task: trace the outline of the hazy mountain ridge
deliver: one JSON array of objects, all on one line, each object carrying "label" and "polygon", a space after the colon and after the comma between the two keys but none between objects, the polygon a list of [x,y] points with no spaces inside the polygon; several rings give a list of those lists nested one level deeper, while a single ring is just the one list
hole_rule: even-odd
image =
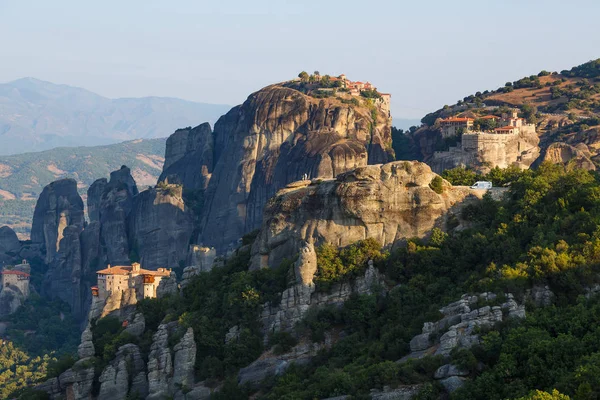
[{"label": "hazy mountain ridge", "polygon": [[213,122],[229,110],[230,106],[200,103],[173,98],[156,97],[109,99],[84,89],[65,85],[60,85],[31,78],[24,78],[0,85],[0,154],[14,154],[27,151],[46,150],[58,146],[99,145],[140,138],[164,137],[178,128],[196,124],[198,120]]}]

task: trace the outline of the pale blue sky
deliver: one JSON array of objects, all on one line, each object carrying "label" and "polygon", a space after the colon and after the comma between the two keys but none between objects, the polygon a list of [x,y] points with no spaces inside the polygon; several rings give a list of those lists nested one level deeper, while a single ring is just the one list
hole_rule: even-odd
[{"label": "pale blue sky", "polygon": [[369,1],[309,0],[238,0],[202,1],[106,0],[93,2],[78,0],[0,0],[0,83],[26,76],[83,87],[108,97],[169,96],[210,103],[239,104],[250,93],[270,83],[295,77],[301,69],[336,75],[344,73],[351,79],[372,81],[381,91],[392,93],[392,110],[394,118],[420,118],[426,113],[479,90],[492,89],[543,69],[560,70],[600,57],[600,2],[596,0],[495,0],[414,1],[392,0]]}]

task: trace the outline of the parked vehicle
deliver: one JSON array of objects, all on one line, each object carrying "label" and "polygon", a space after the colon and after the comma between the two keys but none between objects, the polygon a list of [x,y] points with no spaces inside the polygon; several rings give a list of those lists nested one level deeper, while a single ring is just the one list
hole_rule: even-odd
[{"label": "parked vehicle", "polygon": [[490,189],[493,187],[492,182],[486,181],[478,181],[473,185],[470,187],[473,189]]}]

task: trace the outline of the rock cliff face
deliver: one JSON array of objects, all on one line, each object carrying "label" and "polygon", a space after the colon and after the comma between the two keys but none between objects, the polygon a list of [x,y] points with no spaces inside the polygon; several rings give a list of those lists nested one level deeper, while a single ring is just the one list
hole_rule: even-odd
[{"label": "rock cliff face", "polygon": [[584,143],[580,143],[574,146],[564,143],[557,142],[550,145],[546,150],[543,160],[545,161],[549,161],[556,164],[562,164],[570,168],[574,168],[585,169],[591,171],[596,170],[596,166],[591,159],[592,155],[588,148]]},{"label": "rock cliff face", "polygon": [[280,188],[307,175],[313,177],[331,178],[358,166],[389,161],[391,157],[391,121],[387,108],[377,102],[370,105],[366,99],[358,98],[359,105],[344,103],[336,98],[317,99],[282,85],[272,85],[253,94],[241,105],[234,108],[217,122],[212,136],[208,126],[202,125],[194,129],[178,131],[168,140],[165,167],[161,179],[183,183],[185,189],[200,190],[199,196],[203,205],[198,228],[200,232],[197,242],[215,248],[220,254],[228,248],[236,247],[238,239],[244,234],[260,226],[264,205]]},{"label": "rock cliff face", "polygon": [[191,213],[185,205],[182,198],[182,186],[167,185],[159,188],[148,189],[135,197],[131,213],[128,218],[129,230],[129,242],[138,253],[143,268],[154,270],[160,267],[174,268],[179,266],[180,261],[185,261],[193,228],[193,219]]},{"label": "rock cliff face", "polygon": [[182,184],[188,190],[205,189],[210,178],[214,165],[214,141],[211,127],[207,122],[192,129],[179,129],[167,139],[163,171],[158,181],[163,181],[167,180],[170,183]]},{"label": "rock cliff face", "polygon": [[57,297],[70,304],[75,316],[82,316],[85,307],[81,294],[82,262],[80,235],[84,227],[83,202],[77,191],[77,182],[72,179],[63,179],[52,183],[45,187],[36,205],[33,222],[32,233],[32,243],[40,245],[41,250],[45,255],[45,260],[48,265],[48,269],[42,287],[43,293],[50,297]]},{"label": "rock cliff face", "polygon": [[[111,173],[109,182],[105,186],[100,199],[99,219],[101,228],[100,231],[100,241],[104,246],[109,264],[114,265],[126,265],[129,261],[129,248],[127,228],[127,218],[133,206],[133,197],[138,194],[138,189],[128,167],[123,166],[120,170],[115,171]],[[103,184],[99,182],[99,187]],[[92,204],[96,203],[95,199]]]},{"label": "rock cliff face", "polygon": [[31,235],[31,241],[42,245],[42,251],[46,253],[45,260],[48,265],[53,261],[56,254],[59,250],[64,231],[67,226],[75,226],[83,230],[84,222],[84,209],[83,202],[77,191],[77,182],[73,179],[63,179],[51,183],[44,188],[36,204],[33,219]]},{"label": "rock cliff face", "polygon": [[402,239],[425,236],[435,227],[446,229],[450,222],[458,223],[459,212],[462,206],[481,197],[484,193],[464,187],[454,187],[443,181],[443,191],[440,195],[428,186],[436,176],[425,163],[400,161],[386,164],[361,167],[339,176],[333,180],[294,183],[283,189],[270,201],[265,210],[263,226],[252,248],[252,268],[271,267],[278,266],[282,259],[298,252],[304,242],[316,245],[326,242],[342,247],[369,237],[374,238],[385,246],[392,245]]},{"label": "rock cliff face", "polygon": [[11,228],[7,226],[2,226],[0,229],[0,253],[4,254],[5,253],[9,253],[18,254],[20,250],[21,246],[17,236],[15,232]]}]

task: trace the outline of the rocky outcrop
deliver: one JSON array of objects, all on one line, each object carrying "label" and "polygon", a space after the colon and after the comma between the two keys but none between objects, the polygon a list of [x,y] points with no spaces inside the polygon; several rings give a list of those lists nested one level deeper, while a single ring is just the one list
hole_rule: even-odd
[{"label": "rocky outcrop", "polygon": [[129,322],[125,330],[128,333],[134,336],[140,336],[144,333],[145,327],[145,316],[141,313],[135,313],[133,320]]},{"label": "rocky outcrop", "polygon": [[57,377],[51,379],[37,386],[36,390],[47,392],[51,400],[60,400],[64,399],[73,400],[90,400],[95,372],[94,363],[88,358],[77,361],[72,367],[61,374]]},{"label": "rocky outcrop", "polygon": [[194,368],[196,353],[196,347],[193,335],[193,329],[189,328],[178,343],[173,348],[173,356],[168,346],[170,331],[176,328],[176,324],[161,324],[154,335],[150,353],[148,357],[147,376],[149,392],[147,400],[160,399],[168,397],[172,397],[176,399],[184,399],[183,394],[191,390],[194,386]]},{"label": "rocky outcrop", "polygon": [[99,221],[100,217],[100,212],[102,196],[108,183],[107,178],[100,178],[93,182],[88,189],[87,194],[87,205],[88,217],[90,222],[94,222]]},{"label": "rocky outcrop", "polygon": [[186,206],[182,198],[182,187],[178,185],[160,185],[155,188],[146,190],[135,197],[131,213],[129,217],[129,239],[133,249],[139,254],[141,266],[146,269],[155,270],[160,267],[167,268],[177,268],[181,262],[185,262],[193,228],[193,221],[191,213]]},{"label": "rocky outcrop", "polygon": [[[109,181],[104,188],[100,201],[99,219],[100,225],[100,242],[103,244],[108,263],[112,265],[126,265],[130,262],[129,257],[130,247],[128,241],[127,218],[133,206],[133,197],[138,194],[138,190],[129,168],[123,166],[118,171],[111,172]],[[99,186],[103,185],[99,182]]]},{"label": "rocky outcrop", "polygon": [[81,335],[81,341],[78,347],[78,356],[80,360],[85,358],[92,357],[95,355],[95,348],[93,342],[93,336],[90,325],[88,325]]},{"label": "rocky outcrop", "polygon": [[479,343],[480,337],[478,332],[482,328],[490,328],[508,318],[525,318],[525,306],[517,303],[512,294],[506,294],[506,301],[493,306],[487,305],[476,308],[479,302],[494,302],[498,297],[492,293],[483,293],[478,295],[463,295],[460,300],[440,309],[443,318],[436,322],[428,322],[424,324],[421,334],[414,337],[410,342],[411,353],[400,361],[412,358],[420,358],[424,356],[436,354],[447,355],[455,348],[468,348]]},{"label": "rocky outcrop", "polygon": [[34,214],[31,238],[32,242],[39,244],[45,255],[45,260],[49,267],[44,279],[42,292],[49,297],[59,298],[68,303],[71,307],[73,314],[77,317],[84,315],[85,308],[81,294],[82,262],[80,235],[84,227],[83,202],[77,191],[77,182],[71,178],[53,182],[45,187],[37,202]]},{"label": "rocky outcrop", "polygon": [[429,186],[436,176],[425,163],[400,161],[386,164],[362,167],[338,176],[335,180],[297,182],[279,191],[265,209],[263,226],[252,248],[252,268],[275,267],[285,258],[298,253],[303,241],[317,245],[326,242],[342,247],[367,238],[374,238],[385,246],[391,246],[403,239],[414,237],[424,237],[435,227],[447,229],[451,220],[459,221],[461,207],[481,197],[485,193],[464,187],[454,187],[442,180],[443,192],[438,194]]},{"label": "rocky outcrop", "polygon": [[353,281],[334,284],[330,290],[326,292],[317,291],[313,281],[314,274],[316,270],[316,256],[313,245],[307,244],[302,250],[295,266],[295,271],[297,279],[296,284],[283,291],[280,303],[276,307],[268,303],[264,304],[261,314],[261,321],[263,326],[265,343],[270,333],[282,331],[291,331],[304,316],[310,308],[319,308],[328,305],[334,305],[341,306],[353,294],[370,294],[376,287],[383,287],[384,283],[383,278],[370,262],[364,276],[358,278]]},{"label": "rocky outcrop", "polygon": [[11,228],[7,226],[2,226],[0,229],[0,253],[11,253],[17,256],[20,251],[21,246],[17,236],[15,232]]},{"label": "rocky outcrop", "polygon": [[145,372],[145,363],[137,345],[133,344],[127,344],[120,347],[114,359],[109,363],[102,372],[99,378],[100,388],[98,399],[108,399],[123,400],[131,398],[145,398],[148,394],[148,384]]},{"label": "rocky outcrop", "polygon": [[169,295],[173,295],[178,293],[179,287],[177,280],[177,276],[175,272],[171,272],[169,277],[163,278],[158,286],[156,295],[159,298]]},{"label": "rocky outcrop", "polygon": [[391,120],[387,106],[382,102],[356,98],[354,104],[336,97],[320,99],[305,95],[295,89],[278,84],[269,86],[249,96],[247,100],[219,119],[212,134],[207,123],[192,129],[177,130],[168,140],[163,173],[160,179],[173,183],[181,183],[186,190],[193,191],[195,200],[203,205],[198,221],[199,234],[195,242],[214,248],[220,253],[235,247],[242,235],[259,227],[264,206],[279,188],[304,176],[330,178],[356,167],[391,160]]},{"label": "rocky outcrop", "polygon": [[54,259],[50,264],[45,278],[43,291],[48,297],[59,298],[67,303],[71,306],[71,310],[75,317],[78,318],[84,315],[86,306],[83,302],[85,298],[82,294],[83,288],[81,282],[83,275],[81,267],[82,261],[80,235],[82,231],[82,226],[74,225],[69,225],[63,231],[59,250]]},{"label": "rocky outcrop", "polygon": [[194,333],[192,328],[188,328],[180,342],[173,347],[174,357],[174,370],[171,385],[171,391],[174,393],[180,390],[185,392],[194,386],[194,369],[196,358],[196,345],[194,339]]},{"label": "rocky outcrop", "polygon": [[31,242],[41,244],[42,250],[45,254],[45,263],[50,264],[54,259],[56,254],[60,249],[60,243],[63,238],[64,230],[69,226],[78,227],[79,230],[83,229],[84,223],[84,209],[83,202],[77,191],[77,182],[73,179],[63,179],[51,183],[44,188],[36,204],[33,219],[31,234]]},{"label": "rocky outcrop", "polygon": [[584,143],[580,143],[575,146],[570,145],[566,143],[558,142],[550,145],[546,150],[543,160],[551,162],[555,164],[561,164],[570,169],[585,169],[591,171],[596,170],[596,166],[591,159],[592,155],[588,148]]},{"label": "rocky outcrop", "polygon": [[165,160],[163,171],[159,179],[159,182],[165,181],[172,184],[180,184],[189,190],[205,189],[208,184],[214,165],[214,141],[211,127],[207,122],[194,128],[179,129],[168,138],[166,143]]},{"label": "rocky outcrop", "polygon": [[548,306],[552,304],[556,296],[550,289],[548,285],[534,285],[532,288],[527,290],[525,295],[525,299],[532,301],[535,306],[539,307],[544,307]]},{"label": "rocky outcrop", "polygon": [[246,367],[239,370],[238,377],[238,383],[241,385],[247,385],[256,386],[262,382],[267,377],[282,375],[292,364],[301,365],[307,364],[320,351],[331,347],[333,343],[331,335],[327,334],[323,343],[311,343],[305,340],[295,346],[286,353],[277,355],[270,351],[265,352],[260,358],[256,360]]}]

